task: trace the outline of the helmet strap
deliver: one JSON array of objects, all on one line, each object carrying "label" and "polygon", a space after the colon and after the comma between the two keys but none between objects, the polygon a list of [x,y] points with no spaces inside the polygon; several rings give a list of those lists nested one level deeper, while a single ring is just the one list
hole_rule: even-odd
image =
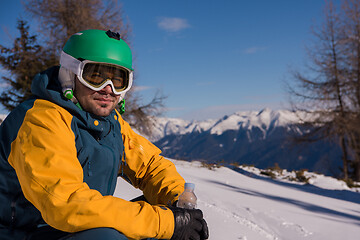
[{"label": "helmet strap", "polygon": [[66,99],[71,100],[79,109],[83,110],[80,104],[77,100],[73,93],[74,83],[76,75],[69,70],[63,67],[60,67],[59,72],[58,78],[60,83],[62,87],[63,95]]},{"label": "helmet strap", "polygon": [[64,97],[68,99],[69,100],[70,100],[82,110],[82,109],[78,101],[75,96],[74,97],[73,90],[71,89],[65,89],[63,92]]},{"label": "helmet strap", "polygon": [[64,97],[70,100],[81,110],[83,110],[83,109],[80,104],[77,100],[73,93],[73,90],[71,89],[65,89],[63,92]]}]

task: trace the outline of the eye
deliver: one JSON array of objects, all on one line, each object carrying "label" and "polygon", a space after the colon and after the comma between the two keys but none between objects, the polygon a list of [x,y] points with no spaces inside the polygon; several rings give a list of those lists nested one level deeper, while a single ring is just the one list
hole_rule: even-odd
[{"label": "eye", "polygon": [[92,74],[87,77],[87,78],[92,80],[95,81],[102,81],[103,79],[103,75],[102,77],[101,73],[97,72],[92,72],[94,73],[90,73]]},{"label": "eye", "polygon": [[98,72],[93,72],[91,75],[91,77],[99,77],[102,75]]},{"label": "eye", "polygon": [[120,83],[122,83],[124,81],[123,78],[120,77],[116,77],[112,80]]}]

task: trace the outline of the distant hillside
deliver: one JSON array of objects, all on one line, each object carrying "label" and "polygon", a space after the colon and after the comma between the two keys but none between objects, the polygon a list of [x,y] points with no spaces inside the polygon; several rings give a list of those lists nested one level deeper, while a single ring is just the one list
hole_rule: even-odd
[{"label": "distant hillside", "polygon": [[324,141],[308,144],[309,143],[295,144],[292,137],[297,134],[301,134],[309,129],[298,128],[299,121],[296,114],[292,112],[284,110],[273,111],[269,109],[265,109],[261,111],[238,112],[232,115],[223,117],[222,119],[197,122],[191,122],[178,119],[159,118],[154,133],[152,141],[163,150],[163,155],[172,158],[190,160],[203,160],[209,162],[216,162],[223,161],[227,163],[253,164],[257,167],[263,168],[272,167],[277,163],[280,167],[291,170],[307,169],[329,175],[336,175],[340,174],[341,160],[341,152],[339,147],[334,143]]}]

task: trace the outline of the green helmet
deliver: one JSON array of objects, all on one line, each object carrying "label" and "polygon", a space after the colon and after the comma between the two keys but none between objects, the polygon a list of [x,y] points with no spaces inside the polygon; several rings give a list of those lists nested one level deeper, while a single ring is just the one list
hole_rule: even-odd
[{"label": "green helmet", "polygon": [[71,36],[64,46],[63,51],[68,54],[77,59],[114,64],[124,67],[132,71],[132,56],[130,48],[124,40],[120,39],[120,35],[111,31],[107,31],[91,29],[92,30],[85,30],[77,33]]},{"label": "green helmet", "polygon": [[83,60],[86,60],[101,63],[112,64],[120,66],[127,69],[129,73],[129,82],[126,89],[124,89],[120,95],[120,102],[124,97],[126,92],[131,88],[133,79],[132,56],[130,48],[124,40],[120,39],[120,34],[116,32],[91,29],[92,30],[86,30],[73,34],[66,43],[60,57],[60,68],[58,78],[61,84],[63,93],[65,97],[76,103],[77,101],[73,93],[74,83],[74,76],[81,76],[81,71],[82,63],[87,62]]}]

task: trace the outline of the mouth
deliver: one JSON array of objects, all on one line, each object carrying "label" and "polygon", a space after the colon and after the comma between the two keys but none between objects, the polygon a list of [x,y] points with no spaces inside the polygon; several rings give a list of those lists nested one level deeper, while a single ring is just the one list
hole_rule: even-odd
[{"label": "mouth", "polygon": [[95,101],[100,103],[101,104],[110,104],[114,102],[115,101],[111,98],[103,97],[98,97],[94,98]]}]

